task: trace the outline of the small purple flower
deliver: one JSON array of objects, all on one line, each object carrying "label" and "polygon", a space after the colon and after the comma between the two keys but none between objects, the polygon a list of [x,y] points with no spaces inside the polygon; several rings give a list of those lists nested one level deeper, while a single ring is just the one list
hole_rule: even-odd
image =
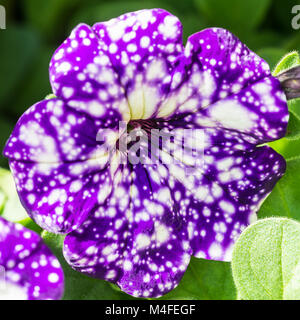
[{"label": "small purple flower", "polygon": [[64,288],[64,277],[62,269],[57,259],[45,245],[37,234],[19,224],[12,223],[0,217],[0,286],[0,300],[34,300],[61,299]]},{"label": "small purple flower", "polygon": [[[261,203],[285,171],[285,160],[264,143],[278,139],[285,135],[288,119],[286,98],[278,80],[272,76],[266,62],[251,51],[227,30],[217,28],[207,29],[190,36],[184,49],[182,42],[182,26],[176,17],[160,8],[129,13],[110,21],[96,24],[92,27],[80,23],[56,51],[50,63],[50,81],[56,98],[39,102],[30,108],[19,120],[6,146],[4,154],[8,157],[22,203],[32,218],[45,229],[57,233],[67,233],[63,254],[72,267],[86,274],[116,283],[126,292],[134,296],[155,297],[165,294],[178,284],[188,265],[191,255],[208,259],[230,260],[232,246],[242,230],[254,219]],[[171,143],[176,150],[171,154],[165,151],[168,143],[160,142],[163,157],[175,159],[182,142],[182,129],[204,130],[204,166],[193,174],[189,173],[190,161],[157,162],[150,165],[139,163],[121,163],[118,145],[121,138],[119,131],[119,121],[125,121],[129,128],[142,128],[148,136],[151,129],[172,130],[176,135]],[[105,142],[116,146],[113,153],[104,151],[103,144],[95,139],[99,132],[106,131]],[[146,151],[144,158],[151,157]]]}]

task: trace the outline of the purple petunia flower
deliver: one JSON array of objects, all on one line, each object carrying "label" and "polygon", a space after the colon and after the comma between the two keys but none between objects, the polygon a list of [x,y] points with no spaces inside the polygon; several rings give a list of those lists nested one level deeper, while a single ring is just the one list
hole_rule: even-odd
[{"label": "purple petunia flower", "polygon": [[62,269],[57,259],[45,245],[37,234],[19,224],[12,223],[0,217],[0,264],[1,268],[0,281],[0,300],[35,300],[58,299],[62,297],[64,286],[64,277]]},{"label": "purple petunia flower", "polygon": [[[270,192],[285,170],[285,160],[264,143],[278,139],[285,135],[288,119],[286,98],[278,80],[272,76],[266,62],[251,51],[227,30],[217,28],[207,29],[190,36],[184,49],[182,42],[182,26],[176,17],[161,9],[136,11],[91,27],[84,24],[78,25],[55,53],[50,64],[50,81],[56,98],[39,102],[30,108],[19,120],[6,146],[4,154],[8,157],[22,203],[32,218],[45,229],[57,233],[68,233],[64,245],[64,255],[72,267],[86,274],[116,283],[126,292],[134,296],[155,297],[165,294],[178,284],[188,265],[191,255],[208,259],[230,260],[232,246],[242,230],[254,219],[261,203]],[[146,133],[146,141],[154,130],[171,130],[176,138],[167,142],[159,142],[162,158],[172,160],[168,163],[160,161],[148,165],[144,163],[122,163],[119,145],[124,133],[119,131],[120,121],[127,123],[128,131],[138,127]],[[193,166],[193,161],[181,161],[176,156],[182,144],[183,130],[203,130],[203,165],[191,174],[188,169]],[[107,152],[103,145],[115,146],[114,152]],[[147,151],[142,153],[144,160],[154,155]],[[171,154],[166,151],[169,145],[174,146]],[[102,132],[102,143],[95,137]],[[190,146],[188,155],[192,155],[194,148]]]}]

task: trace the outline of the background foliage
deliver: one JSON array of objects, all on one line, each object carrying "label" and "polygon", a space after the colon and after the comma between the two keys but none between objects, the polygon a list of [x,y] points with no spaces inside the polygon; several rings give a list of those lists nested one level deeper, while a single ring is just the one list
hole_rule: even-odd
[{"label": "background foliage", "polygon": [[[207,27],[215,26],[228,28],[253,50],[263,57],[273,69],[282,56],[291,50],[300,50],[300,30],[293,30],[291,26],[291,9],[299,1],[289,0],[169,0],[84,0],[0,0],[0,4],[5,6],[7,13],[7,30],[0,30],[0,149],[2,150],[6,140],[20,115],[29,107],[36,102],[43,99],[51,90],[49,85],[48,66],[52,54],[59,44],[65,39],[76,24],[83,22],[90,24],[112,18],[126,12],[146,8],[160,7],[169,11],[179,17],[184,26],[184,42],[189,35]],[[290,103],[291,119],[288,137],[272,144],[275,149],[287,158],[287,173],[264,203],[258,217],[285,216],[300,220],[300,192],[299,188],[300,170],[300,101]],[[236,293],[229,263],[193,259],[186,274],[178,287],[163,298],[167,299],[236,299]],[[42,236],[61,261],[65,270],[66,280],[65,299],[132,299],[106,282],[89,278],[71,270],[64,262],[61,252],[62,237],[43,232]],[[38,232],[42,231],[28,218],[21,220],[23,224]],[[1,156],[0,167],[7,167],[7,161]]]},{"label": "background foliage", "polygon": [[232,265],[232,269],[238,293],[240,299],[257,300],[299,300],[300,296],[300,223],[290,219],[284,218],[271,218],[267,219],[262,219],[251,225],[244,231],[237,241],[233,252]]}]

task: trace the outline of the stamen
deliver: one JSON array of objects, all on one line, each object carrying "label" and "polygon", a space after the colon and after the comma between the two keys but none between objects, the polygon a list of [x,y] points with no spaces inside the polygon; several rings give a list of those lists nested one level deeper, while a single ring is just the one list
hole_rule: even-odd
[{"label": "stamen", "polygon": [[149,134],[151,133],[151,129],[157,128],[157,123],[162,119],[141,119],[139,120],[131,120],[128,124],[128,130],[129,132],[134,129],[139,128],[143,129],[145,131]]}]

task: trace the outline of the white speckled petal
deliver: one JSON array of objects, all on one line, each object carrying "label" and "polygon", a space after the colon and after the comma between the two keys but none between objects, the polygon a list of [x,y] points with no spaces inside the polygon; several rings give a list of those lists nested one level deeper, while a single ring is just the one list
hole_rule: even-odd
[{"label": "white speckled petal", "polygon": [[40,237],[35,233],[25,228],[21,225],[7,221],[0,217],[0,264],[4,269],[4,279],[1,277],[0,281],[5,279],[5,284],[1,283],[0,298],[7,300],[40,300],[59,299],[62,297],[64,288],[64,277],[62,269],[59,262],[42,241]]},{"label": "white speckled petal", "polygon": [[44,229],[54,233],[66,233],[72,231],[82,224],[91,212],[95,205],[103,203],[110,193],[112,188],[111,178],[111,174],[108,168],[102,169],[98,159],[89,160],[76,163],[42,164],[32,162],[10,161],[10,167],[14,176],[18,194],[23,205],[27,212],[34,221]]},{"label": "white speckled petal", "polygon": [[221,100],[262,79],[271,75],[268,64],[253,52],[235,36],[227,30],[219,28],[210,28],[199,32],[189,37],[185,49],[184,53],[178,60],[176,67],[173,71],[171,90],[167,100],[161,105],[159,116],[169,116],[175,113],[196,112],[217,101]]},{"label": "white speckled petal", "polygon": [[93,28],[102,42],[102,46],[109,57],[115,69],[118,73],[121,83],[125,90],[131,112],[131,119],[146,119],[156,114],[161,103],[166,95],[169,91],[171,80],[170,74],[174,67],[177,57],[183,52],[182,39],[182,27],[178,18],[161,9],[155,9],[151,10],[143,10],[126,14],[110,21],[102,23],[97,23]]},{"label": "white speckled petal", "polygon": [[102,116],[96,118],[75,110],[59,99],[53,99],[49,100],[44,100],[34,105],[25,112],[18,121],[4,149],[4,155],[9,159],[19,160],[28,162],[45,163],[54,165],[58,163],[67,162],[85,161],[92,159],[106,156],[105,149],[100,147],[107,141],[104,135],[101,140],[96,136],[106,128],[113,143],[117,140],[119,132],[119,123],[122,119],[119,112],[111,110],[105,110]]},{"label": "white speckled petal", "polygon": [[248,86],[238,93],[217,102],[209,106],[205,109],[191,117],[191,122],[196,125],[222,128],[243,133],[253,137],[256,144],[260,144],[276,140],[282,138],[286,133],[287,125],[289,117],[286,98],[277,79],[272,77],[268,77]]},{"label": "white speckled petal", "polygon": [[240,93],[232,94],[226,98],[217,101],[197,111],[179,110],[169,120],[168,126],[171,127],[173,123],[175,127],[180,128],[198,129],[205,128],[218,128],[240,133],[240,136],[254,144],[260,144],[276,140],[282,138],[286,133],[287,125],[289,117],[286,98],[277,79],[273,77],[266,77],[254,83],[239,91]]},{"label": "white speckled petal", "polygon": [[122,114],[122,120],[129,120],[129,109],[127,101],[124,95],[124,90],[120,84],[118,76],[114,69],[99,40],[90,26],[83,24],[79,24],[72,32],[71,34],[55,52],[51,60],[49,72],[50,76],[50,80],[54,94],[65,101],[69,106],[94,117],[100,117],[109,110]]},{"label": "white speckled petal", "polygon": [[141,164],[123,169],[121,182],[114,187],[112,195],[102,207],[98,208],[90,218],[77,230],[69,234],[65,239],[64,252],[65,257],[72,267],[89,275],[111,281],[119,285],[123,291],[135,296],[152,297],[161,296],[177,286],[186,269],[190,259],[190,252],[186,229],[182,219],[178,213],[178,208],[175,204],[166,182],[168,172],[164,166],[145,168]]},{"label": "white speckled petal", "polygon": [[[242,138],[240,133],[217,128],[205,129],[202,145],[202,151],[199,155],[196,162],[188,162],[188,156],[192,154],[192,150],[186,149],[185,161],[176,161],[168,165],[170,188],[175,197],[180,214],[185,220],[187,225],[191,247],[195,256],[203,258],[210,259],[230,261],[232,247],[237,238],[244,228],[256,219],[256,214],[262,202],[285,172],[286,165],[284,158],[267,146],[257,147],[248,142],[246,134]],[[180,149],[180,136],[178,132],[174,150]],[[175,178],[175,183],[171,178]]]},{"label": "white speckled petal", "polygon": [[[74,29],[70,36],[56,51],[50,63],[50,80],[54,93],[58,98],[36,104],[20,118],[4,150],[4,155],[8,157],[22,203],[33,218],[44,228],[53,232],[70,232],[66,238],[64,248],[65,257],[72,267],[86,274],[116,283],[126,292],[134,296],[156,297],[166,293],[177,285],[187,266],[191,254],[209,259],[229,260],[232,246],[239,233],[254,219],[261,202],[272,189],[285,170],[285,160],[268,147],[258,145],[281,138],[286,132],[288,113],[286,98],[278,80],[272,76],[266,62],[251,51],[227,30],[216,28],[207,29],[191,36],[183,50],[181,35],[181,25],[178,19],[161,8],[129,13],[91,27],[81,24]],[[151,141],[151,149],[133,150],[136,140],[126,137],[135,129],[146,134],[137,136],[145,143]],[[161,128],[175,139],[149,139],[159,136]],[[119,131],[119,121],[125,121],[123,132]],[[196,130],[204,131],[194,140],[193,136]],[[200,148],[195,156],[194,141]],[[122,144],[126,139],[127,149],[122,151]],[[138,164],[132,161],[138,154]],[[186,136],[185,129],[193,129]],[[187,153],[182,158],[182,147]],[[123,158],[132,162],[123,164]],[[98,141],[98,133],[104,140]],[[106,146],[113,147],[108,152]]]},{"label": "white speckled petal", "polygon": [[95,204],[105,200],[111,189],[110,155],[107,148],[102,148],[103,142],[97,141],[97,134],[100,129],[110,129],[110,138],[115,144],[118,133],[118,120],[117,115],[108,113],[106,118],[96,118],[85,115],[64,104],[61,100],[55,99],[51,100],[45,100],[31,107],[19,120],[4,150],[4,155],[9,158],[10,165],[22,204],[33,219],[44,228],[52,232],[67,232],[81,224]]}]

